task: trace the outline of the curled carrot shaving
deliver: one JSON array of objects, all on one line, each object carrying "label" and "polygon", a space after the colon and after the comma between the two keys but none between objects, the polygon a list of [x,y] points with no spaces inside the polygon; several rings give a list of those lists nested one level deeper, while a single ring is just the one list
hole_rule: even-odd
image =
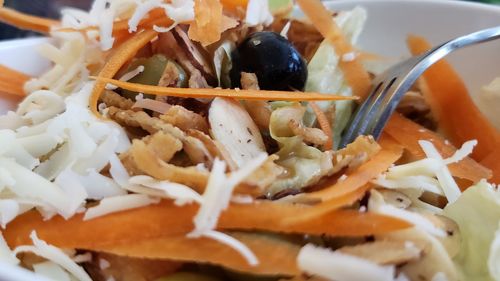
[{"label": "curled carrot shaving", "polygon": [[[82,221],[83,214],[76,215],[67,220],[59,216],[53,218],[49,220],[44,220],[37,211],[31,211],[19,216],[7,226],[3,233],[6,240],[11,247],[29,243],[29,234],[35,229],[39,237],[59,247],[72,248],[93,248],[105,245],[117,245],[121,243],[134,242],[153,237],[166,237],[186,234],[194,229],[193,219],[199,207],[195,203],[177,207],[172,201],[163,201],[158,204],[111,214],[86,221]],[[267,201],[257,201],[250,204],[231,204],[228,209],[221,214],[218,222],[217,229],[222,230],[258,230],[282,233],[295,233],[316,235],[343,236],[361,236],[381,234],[409,227],[407,222],[394,218],[371,213],[361,213],[356,210],[339,210],[298,223],[283,223],[288,218],[298,216],[312,207],[306,205],[278,203]]]},{"label": "curled carrot shaving", "polygon": [[12,69],[2,65],[0,65],[0,92],[21,97],[25,96],[25,93],[23,87],[26,82],[31,78],[25,74]]},{"label": "curled carrot shaving", "polygon": [[342,96],[338,95],[322,94],[311,92],[296,92],[278,91],[256,90],[225,89],[211,88],[202,88],[198,89],[194,88],[178,88],[154,86],[120,81],[115,79],[111,79],[100,77],[91,77],[104,84],[109,83],[126,90],[161,96],[173,96],[180,97],[203,98],[224,97],[247,100],[271,100],[294,101],[336,100],[355,100],[357,97]]},{"label": "curled carrot shaving", "polygon": [[18,28],[23,29],[30,30],[42,33],[49,33],[52,27],[59,25],[59,21],[54,20],[30,15],[19,12],[9,8],[1,7],[0,10],[0,21],[14,26]]},{"label": "curled carrot shaving", "polygon": [[[430,140],[444,158],[449,157],[456,152],[456,148],[442,137],[436,133],[426,129],[414,122],[398,114],[393,114],[393,115],[386,126],[384,132],[393,138],[404,147],[413,159],[412,160],[424,159],[426,156],[419,144],[419,140]],[[468,180],[472,183],[476,183],[482,179],[487,179],[491,177],[491,171],[475,161],[471,157],[467,157],[458,163],[449,164],[450,173],[455,177]]]},{"label": "curled carrot shaving", "polygon": [[[424,97],[429,104],[432,112],[436,118],[440,127],[453,144],[458,147],[463,143],[474,138],[478,140],[478,144],[472,155],[475,160],[481,161],[500,146],[500,132],[492,125],[475,104],[469,94],[463,81],[449,63],[444,60],[441,60],[433,65],[422,75],[426,86],[423,90]],[[413,55],[418,55],[430,49],[431,45],[423,38],[416,36],[410,36],[408,39],[408,45]]]},{"label": "curled carrot shaving", "polygon": [[320,127],[322,131],[326,134],[328,138],[327,141],[324,146],[323,145],[324,150],[331,150],[333,147],[333,135],[330,123],[324,112],[321,110],[315,102],[311,102],[309,103],[317,118]]},{"label": "curled carrot shaving", "polygon": [[[133,58],[136,53],[144,46],[157,36],[157,32],[153,30],[147,30],[134,34],[134,35],[118,47],[104,66],[98,76],[98,78],[112,78],[120,69],[124,65]],[[100,116],[97,110],[97,106],[99,98],[106,85],[105,81],[98,79],[95,84],[91,94],[89,103],[90,109],[96,116]]]},{"label": "curled carrot shaving", "polygon": [[234,249],[209,238],[188,238],[184,235],[180,235],[165,237],[151,238],[118,245],[106,246],[102,246],[86,250],[111,253],[123,256],[140,258],[145,259],[155,259],[217,264],[234,270],[252,273],[252,274],[279,275],[286,275],[293,276],[301,274],[299,268],[298,270],[296,259],[301,247],[297,244],[265,234],[237,232],[239,233],[227,233],[244,244],[253,252],[259,261],[258,265],[252,266]]},{"label": "curled carrot shaving", "polygon": [[[304,13],[316,28],[323,36],[327,40],[333,45],[337,54],[341,58],[346,54],[357,52],[345,37],[340,29],[333,19],[330,12],[326,9],[320,0],[297,0],[298,4]],[[371,81],[367,72],[357,58],[351,61],[339,60],[339,67],[343,72],[346,80],[356,96],[359,96],[362,100],[367,96],[371,87]]]}]

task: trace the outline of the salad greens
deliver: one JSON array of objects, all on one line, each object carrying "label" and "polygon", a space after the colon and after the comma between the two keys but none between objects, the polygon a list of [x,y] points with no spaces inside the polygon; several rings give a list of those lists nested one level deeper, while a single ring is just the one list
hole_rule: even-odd
[{"label": "salad greens", "polygon": [[[498,253],[491,253],[492,247],[492,242],[495,238],[495,233],[499,237],[500,207],[500,192],[495,190],[490,184],[483,181],[469,188],[461,195],[457,201],[447,206],[444,210],[444,214],[454,220],[459,226],[462,238],[460,250],[454,260],[458,268],[461,269],[464,276],[464,280],[500,280],[500,276],[498,276],[498,267],[500,269],[499,248],[493,249]],[[496,266],[496,275],[493,279],[492,272],[492,268],[488,269],[488,263]],[[489,257],[496,259],[488,261]]]}]

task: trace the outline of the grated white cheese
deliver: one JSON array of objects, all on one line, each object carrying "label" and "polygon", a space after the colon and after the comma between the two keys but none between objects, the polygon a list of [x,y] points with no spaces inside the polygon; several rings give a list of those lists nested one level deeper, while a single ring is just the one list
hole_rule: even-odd
[{"label": "grated white cheese", "polygon": [[16,256],[11,250],[5,240],[1,232],[0,233],[0,262],[6,263],[11,265],[15,265],[19,264],[19,261]]},{"label": "grated white cheese", "polygon": [[230,247],[234,249],[244,257],[249,265],[253,266],[257,266],[259,264],[259,260],[251,250],[244,244],[231,236],[226,234],[222,232],[212,230],[210,231],[203,232],[203,236],[209,238],[213,239]]},{"label": "grated white cheese", "polygon": [[265,26],[270,25],[273,21],[273,17],[269,9],[269,5],[268,0],[249,0],[247,5],[245,23],[249,26],[256,26],[262,24]]},{"label": "grated white cheese", "polygon": [[175,200],[175,204],[178,206],[181,206],[195,202],[201,204],[203,200],[202,196],[194,190],[187,186],[182,184],[165,181],[159,181],[151,177],[142,175],[143,176],[134,176],[129,179],[129,183],[133,185],[141,185],[153,189],[161,191],[166,195],[165,197]]},{"label": "grated white cheese", "polygon": [[65,271],[62,267],[55,263],[50,261],[45,261],[47,262],[38,263],[33,265],[33,271],[38,275],[40,275],[48,278],[52,280],[63,281],[71,281],[70,275]]},{"label": "grated white cheese", "polygon": [[368,209],[373,212],[407,221],[411,223],[416,227],[433,235],[440,237],[446,237],[445,232],[437,227],[429,220],[421,215],[417,213],[395,207],[389,204],[386,204],[381,194],[375,190],[370,190],[370,198],[368,204]]},{"label": "grated white cheese", "polygon": [[203,196],[203,200],[199,210],[194,219],[195,229],[188,235],[191,237],[198,237],[207,231],[214,230],[221,212],[226,209],[229,205],[233,190],[237,185],[264,163],[267,158],[267,153],[262,153],[262,154],[247,162],[247,164],[227,177],[225,173],[226,166],[225,162],[217,159],[215,159],[211,173]]},{"label": "grated white cheese", "polygon": [[[436,171],[436,176],[438,180],[449,203],[453,203],[457,200],[461,193],[460,189],[454,180],[449,170],[446,165],[446,163],[435,147],[431,142],[422,140],[418,142],[429,159],[433,159],[439,161],[441,165]],[[464,154],[459,150],[454,156],[458,155],[454,158],[458,159]],[[467,150],[469,146],[465,146],[465,150]]]},{"label": "grated white cheese", "polygon": [[342,56],[342,61],[346,62],[350,62],[355,60],[357,56],[358,55],[354,52],[350,52],[348,53],[347,53],[343,55]]},{"label": "grated white cheese", "polygon": [[367,260],[357,257],[335,251],[325,248],[317,247],[311,244],[307,244],[301,249],[297,258],[298,267],[304,272],[330,280],[345,281],[363,281],[367,280],[376,281],[389,281],[394,280],[395,266],[381,266]]},{"label": "grated white cheese", "polygon": [[474,147],[478,144],[478,140],[471,140],[464,143],[463,143],[462,147],[455,152],[452,156],[444,160],[444,163],[447,165],[454,163],[456,163],[462,160],[471,154],[472,154]]},{"label": "grated white cheese", "polygon": [[[120,81],[128,81],[131,79],[144,72],[145,67],[143,65],[139,65],[139,66],[129,72],[126,73],[119,78]],[[105,87],[108,90],[114,90],[118,88],[117,86],[113,85],[108,83]]]},{"label": "grated white cheese", "polygon": [[39,239],[38,238],[35,231],[33,231],[30,236],[33,242],[33,246],[20,246],[14,249],[14,255],[23,252],[30,252],[42,257],[59,265],[70,273],[80,281],[93,281],[83,268],[78,265],[68,256],[60,249],[48,244],[44,241]]},{"label": "grated white cheese", "polygon": [[8,223],[12,221],[20,212],[20,207],[18,202],[12,199],[0,199],[0,224],[3,229],[5,229]]},{"label": "grated white cheese", "polygon": [[129,194],[118,196],[105,198],[100,201],[99,205],[88,209],[83,218],[83,220],[89,220],[98,217],[113,213],[132,209],[142,207],[149,205],[158,203],[159,199],[150,197],[146,195],[140,194]]},{"label": "grated white cheese", "polygon": [[110,169],[109,172],[114,181],[123,188],[125,188],[129,183],[130,176],[129,175],[126,169],[123,165],[121,161],[117,156],[116,154],[112,154],[109,160],[110,165]]},{"label": "grated white cheese", "polygon": [[57,185],[66,193],[68,200],[68,212],[75,214],[79,208],[84,206],[86,199],[88,195],[85,189],[81,183],[80,184],[79,177],[74,172],[69,169],[66,169],[60,173],[57,177],[54,182]]},{"label": "grated white cheese", "polygon": [[448,281],[448,279],[445,273],[441,272],[436,273],[432,278],[431,281]]},{"label": "grated white cheese", "polygon": [[338,180],[340,182],[341,182],[347,179],[349,177],[345,174],[344,174],[340,176]]},{"label": "grated white cheese", "polygon": [[133,14],[130,18],[128,22],[129,28],[129,33],[136,32],[137,28],[141,20],[152,10],[156,8],[160,7],[163,1],[159,0],[147,0],[144,2],[139,2]]},{"label": "grated white cheese", "polygon": [[110,265],[109,261],[108,261],[104,259],[100,258],[99,261],[99,268],[102,270],[106,269],[110,267]]},{"label": "grated white cheese", "polygon": [[9,173],[11,177],[15,179],[15,184],[8,187],[13,193],[22,198],[35,199],[47,204],[52,207],[61,215],[66,218],[70,217],[74,214],[69,203],[70,200],[63,190],[55,184],[49,181],[37,174],[21,166],[11,159],[0,157],[0,167],[2,167]]},{"label": "grated white cheese", "polygon": [[254,200],[252,196],[248,195],[244,195],[236,194],[231,197],[231,201],[232,203],[241,204],[250,204],[254,202]]},{"label": "grated white cheese", "polygon": [[164,4],[160,6],[165,10],[167,16],[174,21],[173,27],[178,23],[183,23],[192,21],[195,19],[194,4],[194,0],[173,0],[168,4]]},{"label": "grated white cheese", "polygon": [[73,262],[74,261],[77,263],[81,263],[88,262],[92,261],[92,254],[89,252],[86,253],[77,255],[76,254],[73,258]]},{"label": "grated white cheese", "polygon": [[102,51],[106,51],[111,49],[115,40],[112,34],[113,30],[113,26],[115,15],[114,9],[109,8],[108,9],[104,9],[100,12],[99,21],[100,44]]},{"label": "grated white cheese", "polygon": [[120,195],[124,195],[128,192],[122,188],[112,179],[108,177],[104,176],[93,169],[89,169],[86,174],[83,175],[75,174],[78,178],[79,183],[84,187],[88,195],[88,199],[99,200],[108,197],[118,196]]},{"label": "grated white cheese", "polygon": [[291,20],[289,20],[285,25],[280,32],[280,35],[285,38],[288,39],[287,35],[291,26]]},{"label": "grated white cheese", "polygon": [[387,179],[386,176],[381,175],[371,182],[385,188],[392,189],[414,189],[421,190],[429,192],[440,195],[444,195],[441,187],[439,183],[435,178],[428,176],[409,176],[397,178],[391,177],[394,179]]},{"label": "grated white cheese", "polygon": [[247,261],[252,266],[258,264],[258,260],[255,256],[246,246],[235,239],[222,233],[214,231],[216,227],[221,212],[229,206],[234,188],[242,181],[252,173],[265,162],[268,154],[264,153],[247,162],[247,164],[227,177],[225,173],[226,167],[225,162],[218,159],[214,160],[212,170],[202,199],[202,203],[194,219],[195,229],[186,236],[192,238],[209,237],[225,244],[231,247],[240,253]]}]

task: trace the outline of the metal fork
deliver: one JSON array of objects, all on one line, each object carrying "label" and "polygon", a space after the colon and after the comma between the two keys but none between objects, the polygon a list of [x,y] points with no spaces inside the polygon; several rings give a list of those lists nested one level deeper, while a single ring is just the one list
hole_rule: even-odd
[{"label": "metal fork", "polygon": [[378,139],[390,117],[396,108],[403,96],[423,73],[427,69],[432,65],[447,55],[456,50],[465,47],[493,40],[500,38],[500,25],[465,35],[449,41],[435,47],[422,55],[412,57],[402,62],[397,64],[375,78],[373,82],[373,90],[363,103],[360,105],[349,123],[340,143],[341,148],[354,141],[360,135],[371,135],[376,139]]}]

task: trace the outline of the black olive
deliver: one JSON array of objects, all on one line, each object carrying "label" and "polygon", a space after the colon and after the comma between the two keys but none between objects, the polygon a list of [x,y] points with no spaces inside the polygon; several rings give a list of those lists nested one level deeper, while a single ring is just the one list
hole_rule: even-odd
[{"label": "black olive", "polygon": [[303,90],[307,77],[307,66],[305,61],[289,41],[277,33],[265,31],[253,33],[240,44],[232,53],[232,68],[230,72],[232,87],[240,87],[241,72],[248,72],[256,74],[261,89],[270,90]]}]

